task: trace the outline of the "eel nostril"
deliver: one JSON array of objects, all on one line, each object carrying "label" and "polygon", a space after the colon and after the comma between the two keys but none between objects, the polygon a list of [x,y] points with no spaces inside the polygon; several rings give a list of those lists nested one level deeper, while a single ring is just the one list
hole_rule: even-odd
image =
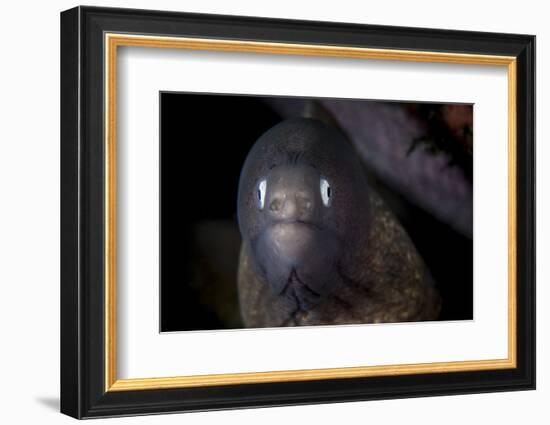
[{"label": "eel nostril", "polygon": [[297,196],[296,198],[299,209],[306,212],[310,211],[312,208],[312,203],[310,199],[308,197],[304,196]]},{"label": "eel nostril", "polygon": [[272,200],[269,206],[270,210],[274,212],[278,212],[281,208],[282,201],[278,198],[277,198],[273,200]]},{"label": "eel nostril", "polygon": [[285,194],[273,197],[268,204],[268,207],[271,214],[279,218],[290,219],[295,219],[304,218],[309,215],[313,208],[313,203],[310,197],[306,195],[298,193],[291,194]]}]

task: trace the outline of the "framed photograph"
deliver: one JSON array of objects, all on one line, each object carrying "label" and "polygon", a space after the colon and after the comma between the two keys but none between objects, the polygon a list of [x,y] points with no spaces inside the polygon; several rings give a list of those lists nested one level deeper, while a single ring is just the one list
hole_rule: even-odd
[{"label": "framed photograph", "polygon": [[98,417],[530,389],[535,389],[535,139],[535,36],[86,7],[78,7],[61,13],[61,412],[77,418]]}]

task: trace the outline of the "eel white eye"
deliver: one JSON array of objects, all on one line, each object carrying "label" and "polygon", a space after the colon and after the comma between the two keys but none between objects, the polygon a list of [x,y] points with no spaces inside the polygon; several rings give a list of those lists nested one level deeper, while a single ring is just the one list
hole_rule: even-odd
[{"label": "eel white eye", "polygon": [[331,189],[330,185],[326,179],[322,178],[320,180],[320,187],[321,197],[324,205],[328,207],[331,199]]},{"label": "eel white eye", "polygon": [[257,194],[256,194],[258,202],[260,209],[263,209],[265,204],[266,187],[267,183],[265,178],[259,182],[257,190]]}]

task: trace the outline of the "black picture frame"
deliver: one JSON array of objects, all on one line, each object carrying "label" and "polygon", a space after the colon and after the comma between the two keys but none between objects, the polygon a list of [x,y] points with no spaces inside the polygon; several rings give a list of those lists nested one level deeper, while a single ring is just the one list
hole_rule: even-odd
[{"label": "black picture frame", "polygon": [[[535,36],[489,33],[271,19],[108,8],[77,7],[61,13],[61,412],[77,418],[83,418],[317,403],[535,389]],[[517,64],[517,150],[516,154],[517,196],[517,330],[516,339],[517,367],[510,369],[315,380],[112,392],[105,390],[105,304],[104,300],[105,242],[104,192],[105,188],[104,137],[104,36],[106,32],[273,42],[438,52],[514,56]]]}]

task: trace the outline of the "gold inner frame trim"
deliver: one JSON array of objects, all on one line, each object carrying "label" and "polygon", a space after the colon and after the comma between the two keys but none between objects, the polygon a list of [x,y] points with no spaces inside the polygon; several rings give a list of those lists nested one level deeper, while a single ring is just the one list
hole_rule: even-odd
[{"label": "gold inner frame trim", "polygon": [[[502,56],[351,47],[230,40],[170,37],[106,33],[104,41],[105,53],[105,128],[104,132],[105,154],[105,288],[105,366],[104,373],[105,391],[120,391],[244,384],[401,375],[424,373],[441,373],[515,368],[517,363],[516,281],[517,241],[516,145],[517,141],[516,116],[516,58],[512,56]],[[504,359],[460,361],[353,367],[200,375],[122,379],[117,379],[116,270],[116,213],[116,161],[117,50],[119,46],[181,49],[291,55],[334,57],[379,60],[393,60],[409,62],[425,62],[459,64],[505,66],[508,73],[508,357]]]}]

